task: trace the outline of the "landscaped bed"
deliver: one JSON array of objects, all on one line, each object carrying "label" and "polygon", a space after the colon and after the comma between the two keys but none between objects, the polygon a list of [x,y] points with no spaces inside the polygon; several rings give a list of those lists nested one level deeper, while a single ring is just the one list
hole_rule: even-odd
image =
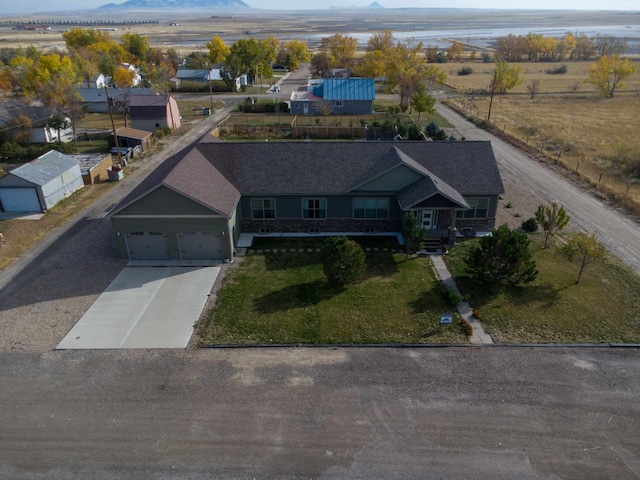
[{"label": "landscaped bed", "polygon": [[447,257],[447,264],[461,290],[470,301],[472,307],[480,313],[480,318],[495,342],[566,343],[640,343],[640,278],[614,258],[587,266],[579,284],[575,284],[579,268],[558,255],[554,245],[545,250],[541,248],[542,242],[538,235],[532,235],[531,250],[539,272],[536,282],[526,286],[510,289],[504,292],[492,294],[486,288],[475,283],[466,273],[463,259],[478,240],[474,239],[458,244]]},{"label": "landscaped bed", "polygon": [[228,274],[220,291],[214,311],[198,328],[202,345],[221,344],[325,344],[434,343],[465,343],[469,340],[456,320],[453,325],[440,325],[440,314],[454,311],[445,302],[428,257],[405,256],[396,242],[379,239],[361,239],[367,255],[367,271],[365,280],[342,289],[335,289],[326,283],[319,249],[323,239],[265,239],[263,243],[254,244],[253,252],[242,259]]}]

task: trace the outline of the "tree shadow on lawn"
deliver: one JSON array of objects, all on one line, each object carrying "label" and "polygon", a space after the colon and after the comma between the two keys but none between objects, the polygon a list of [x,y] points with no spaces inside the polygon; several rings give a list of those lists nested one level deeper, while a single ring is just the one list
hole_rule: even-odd
[{"label": "tree shadow on lawn", "polygon": [[450,312],[457,310],[453,307],[450,307],[444,300],[441,292],[442,290],[440,280],[434,279],[431,284],[431,288],[423,290],[417,298],[409,303],[410,306],[414,315],[432,311],[438,314]]},{"label": "tree shadow on lawn", "polygon": [[[273,251],[264,253],[265,264],[267,271],[275,271],[298,268],[303,268],[322,263],[322,252],[305,250],[304,252],[278,251]],[[366,252],[366,268],[365,279],[375,277],[386,277],[399,273],[398,264],[392,252]]]},{"label": "tree shadow on lawn", "polygon": [[493,301],[500,295],[505,295],[515,304],[525,306],[535,303],[539,303],[546,307],[551,307],[559,300],[560,292],[571,286],[571,285],[557,289],[548,283],[533,285],[525,285],[511,287],[501,290],[494,291],[487,289],[487,287],[468,275],[461,275],[456,278],[456,282],[460,291],[465,298],[469,298],[471,306],[475,309],[479,309],[489,304]]},{"label": "tree shadow on lawn", "polygon": [[265,295],[254,300],[254,306],[257,312],[264,314],[275,313],[315,305],[324,300],[327,300],[344,291],[344,288],[337,288],[327,284],[326,280],[322,279],[311,282],[308,282],[295,285],[291,285]]},{"label": "tree shadow on lawn", "polygon": [[288,250],[286,252],[278,251],[265,252],[264,254],[266,269],[270,271],[284,270],[288,269],[308,267],[322,262],[321,252],[313,250],[309,252],[305,248],[305,252],[292,252]]}]

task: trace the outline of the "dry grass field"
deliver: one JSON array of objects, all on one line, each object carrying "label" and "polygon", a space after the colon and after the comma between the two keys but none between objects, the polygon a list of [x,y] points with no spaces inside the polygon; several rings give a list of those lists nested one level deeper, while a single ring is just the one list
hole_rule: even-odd
[{"label": "dry grass field", "polygon": [[[613,99],[607,99],[598,95],[593,85],[585,83],[590,62],[567,62],[568,73],[561,75],[548,75],[547,70],[559,67],[562,63],[522,63],[525,82],[508,94],[494,96],[491,117],[491,121],[498,129],[511,136],[584,178],[601,190],[614,195],[623,203],[635,210],[640,212],[640,182],[612,169],[610,159],[619,145],[640,148],[640,140],[637,135],[638,117],[640,110],[640,72],[628,80],[629,89],[619,91]],[[493,65],[467,62],[463,64],[447,64],[444,68],[449,75],[446,83],[461,93],[488,87]],[[489,106],[489,97],[476,96],[449,99],[456,107],[480,119],[486,119]],[[525,87],[533,78],[540,81],[539,93],[532,100]],[[473,74],[460,77],[456,72],[463,66],[471,66]]]}]

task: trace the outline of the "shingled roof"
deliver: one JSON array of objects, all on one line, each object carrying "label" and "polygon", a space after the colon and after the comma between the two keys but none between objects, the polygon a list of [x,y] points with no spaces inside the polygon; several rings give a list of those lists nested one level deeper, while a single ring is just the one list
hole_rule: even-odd
[{"label": "shingled roof", "polygon": [[229,217],[241,195],[276,195],[280,194],[323,195],[334,195],[354,193],[358,191],[357,187],[400,165],[407,165],[429,180],[404,191],[402,203],[421,200],[434,193],[439,193],[462,206],[467,205],[462,196],[494,195],[505,193],[490,142],[360,142],[356,143],[334,142],[261,142],[257,143],[202,143],[196,144],[166,161],[121,202],[116,212],[158,186],[163,184]]}]

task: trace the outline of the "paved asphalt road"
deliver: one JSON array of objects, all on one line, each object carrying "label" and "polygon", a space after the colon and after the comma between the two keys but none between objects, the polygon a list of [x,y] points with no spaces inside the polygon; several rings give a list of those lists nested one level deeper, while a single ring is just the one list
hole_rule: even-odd
[{"label": "paved asphalt road", "polygon": [[0,354],[0,478],[5,480],[166,479],[558,479],[640,479],[640,351],[631,349],[469,347],[400,349],[372,348],[331,349],[317,348],[174,351],[72,351],[41,354]]},{"label": "paved asphalt road", "polygon": [[504,141],[477,127],[445,106],[438,104],[437,109],[439,113],[455,126],[461,134],[470,140],[487,140],[492,142],[493,149],[500,167],[526,182],[531,189],[550,202],[556,202],[565,206],[574,223],[581,226],[585,230],[596,234],[606,247],[640,274],[640,225],[632,219],[622,214],[603,202],[595,198],[576,184],[543,166],[526,154]]}]

